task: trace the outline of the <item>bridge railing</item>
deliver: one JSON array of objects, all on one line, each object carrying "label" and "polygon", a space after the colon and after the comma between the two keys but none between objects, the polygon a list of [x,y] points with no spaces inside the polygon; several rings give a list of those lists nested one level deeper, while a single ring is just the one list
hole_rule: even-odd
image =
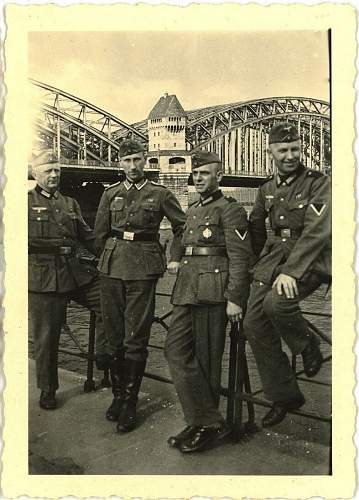
[{"label": "bridge railing", "polygon": [[[255,419],[254,405],[270,407],[272,403],[258,396],[264,392],[262,388],[253,392],[251,388],[250,377],[245,347],[245,340],[241,328],[232,326],[230,334],[229,364],[227,373],[228,381],[227,387],[222,388],[222,395],[227,396],[227,421],[232,427],[238,436],[255,428],[254,417]],[[58,352],[87,360],[87,373],[83,391],[89,392],[97,388],[94,380],[95,340],[95,314],[90,312],[88,348],[83,347],[74,333],[67,324],[63,326],[63,333],[69,336],[77,350],[60,347]],[[321,386],[331,386],[330,383],[303,377],[304,370],[297,370],[297,358],[292,356],[292,368],[298,380]],[[290,413],[327,423],[331,423],[331,415],[324,415],[303,410],[291,410]],[[173,310],[169,310],[163,314],[155,317],[153,324],[157,324],[166,332],[169,327],[167,321]],[[307,320],[310,329],[323,340],[326,344],[331,345],[331,340],[329,336],[309,320]],[[173,384],[172,380],[160,374],[146,371],[145,376],[151,379],[166,383]],[[304,316],[331,318],[331,314],[302,310]],[[109,373],[107,369],[101,382],[101,386],[110,386]],[[247,403],[248,422],[243,424],[243,403]],[[163,350],[163,346],[149,342],[149,349]],[[170,293],[156,292],[157,297],[170,297]],[[332,355],[324,357],[324,363],[331,362]]]}]

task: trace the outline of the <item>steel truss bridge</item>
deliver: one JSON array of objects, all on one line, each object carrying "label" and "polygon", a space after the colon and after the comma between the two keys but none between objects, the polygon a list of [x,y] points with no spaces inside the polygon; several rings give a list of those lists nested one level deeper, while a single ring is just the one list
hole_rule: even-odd
[{"label": "steel truss bridge", "polygon": [[[204,148],[219,154],[223,162],[225,174],[230,177],[248,177],[263,178],[273,171],[273,163],[267,151],[268,145],[268,131],[275,122],[284,119],[296,124],[302,141],[302,159],[307,166],[330,173],[331,163],[330,106],[327,102],[310,98],[309,97],[275,97],[210,107],[187,112],[186,138],[188,151]],[[55,151],[62,165],[78,171],[80,167],[83,173],[104,170],[118,170],[118,151],[121,140],[130,137],[147,144],[147,120],[130,125],[119,118],[77,97],[56,88],[35,80],[30,80],[34,94],[33,126],[36,132],[36,142],[35,149],[44,147],[51,148]]]}]

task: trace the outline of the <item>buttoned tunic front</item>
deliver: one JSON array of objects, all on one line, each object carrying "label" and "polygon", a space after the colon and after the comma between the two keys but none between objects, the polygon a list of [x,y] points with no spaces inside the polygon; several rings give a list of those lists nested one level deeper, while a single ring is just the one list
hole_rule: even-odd
[{"label": "buttoned tunic front", "polygon": [[[28,192],[28,241],[30,250],[29,255],[29,290],[35,292],[51,292],[64,293],[75,289],[91,282],[97,274],[95,266],[80,263],[77,252],[80,247],[84,247],[92,253],[94,249],[94,236],[93,232],[83,219],[77,201],[58,192],[51,194],[37,186]],[[69,247],[72,251],[67,255],[57,255],[51,254],[51,249],[55,250],[60,247]],[[36,253],[36,248],[40,251],[49,247],[49,253]]]},{"label": "buttoned tunic front", "polygon": [[[314,272],[320,274],[325,281],[331,276],[331,200],[330,181],[329,177],[317,171],[309,169],[301,165],[294,174],[283,180],[278,176],[271,176],[259,189],[256,201],[249,219],[253,248],[259,259],[254,269],[254,278],[265,283],[271,283],[274,274],[278,266],[281,265],[281,272],[300,280],[308,273]],[[269,219],[271,231],[267,234],[265,219]]]},{"label": "buttoned tunic front", "polygon": [[249,283],[249,266],[252,259],[252,252],[249,235],[247,229],[247,216],[243,207],[233,199],[224,197],[220,190],[207,199],[197,201],[189,207],[186,218],[186,222],[182,239],[182,247],[197,247],[208,248],[215,247],[224,249],[224,255],[202,256],[189,256],[183,255],[180,268],[172,297],[172,303],[177,305],[192,304],[210,304],[226,302],[227,299],[241,306],[245,306],[248,295]]}]

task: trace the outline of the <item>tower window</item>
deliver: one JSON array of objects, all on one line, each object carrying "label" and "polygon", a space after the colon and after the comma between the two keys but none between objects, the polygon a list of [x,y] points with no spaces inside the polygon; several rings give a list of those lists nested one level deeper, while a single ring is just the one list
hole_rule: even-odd
[{"label": "tower window", "polygon": [[176,143],[172,144],[175,146],[173,147],[176,147]]}]

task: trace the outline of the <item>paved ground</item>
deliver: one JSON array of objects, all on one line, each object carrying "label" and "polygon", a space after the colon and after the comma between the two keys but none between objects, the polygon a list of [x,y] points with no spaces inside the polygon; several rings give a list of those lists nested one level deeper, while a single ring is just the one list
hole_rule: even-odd
[{"label": "paved ground", "polygon": [[[328,473],[329,439],[329,425],[297,416],[288,416],[285,421],[271,430],[263,430],[238,443],[227,440],[211,450],[186,457],[176,450],[169,449],[165,441],[171,433],[181,430],[184,425],[173,386],[148,379],[144,380],[140,396],[139,411],[140,426],[133,432],[125,435],[118,435],[115,431],[115,425],[104,418],[104,412],[111,400],[111,389],[101,389],[93,393],[83,394],[83,376],[64,370],[60,370],[61,388],[58,393],[59,407],[56,411],[42,411],[38,405],[38,391],[35,386],[34,362],[29,360],[30,385],[29,404],[29,474],[176,474],[283,475],[320,475]],[[259,407],[257,414],[258,423],[265,410]]]}]

